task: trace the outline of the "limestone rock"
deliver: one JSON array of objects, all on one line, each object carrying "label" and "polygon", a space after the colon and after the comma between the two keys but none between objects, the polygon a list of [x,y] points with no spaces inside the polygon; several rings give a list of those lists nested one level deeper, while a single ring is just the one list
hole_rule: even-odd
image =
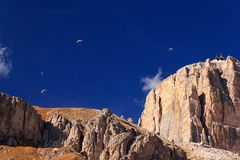
[{"label": "limestone rock", "polygon": [[164,80],[153,90],[147,96],[144,110],[139,121],[140,126],[154,132],[160,133],[160,135],[181,145],[191,142],[195,142],[207,144],[213,147],[220,148],[240,153],[240,62],[232,57],[229,57],[225,60],[211,60],[207,59],[206,62],[200,62],[186,66],[178,70],[176,74],[172,75]]},{"label": "limestone rock", "polygon": [[[150,133],[127,121],[115,115],[109,109],[98,110],[82,108],[73,108],[45,109],[38,107],[33,107],[19,98],[11,97],[4,94],[0,94],[0,129],[1,133],[0,145],[13,145],[18,147],[14,148],[7,146],[0,146],[0,155],[2,159],[8,158],[19,159],[33,159],[37,160],[48,159],[67,159],[110,160],[129,160],[146,159],[144,160],[156,159],[185,160],[186,158],[185,152],[177,146],[161,140],[156,134]],[[25,147],[18,146],[20,145],[25,145]]]},{"label": "limestone rock", "polygon": [[51,117],[49,121],[45,122],[44,128],[43,131],[42,146],[45,147],[58,147],[58,148],[67,146],[71,147],[77,151],[80,151],[81,147],[81,140],[83,135],[82,130],[82,126],[80,122],[81,121],[74,120],[70,121],[68,120],[64,117],[61,115],[57,114],[52,117]]},{"label": "limestone rock", "polygon": [[0,93],[0,143],[3,144],[15,146],[18,145],[26,145],[37,146],[40,142],[42,137],[41,133],[43,126],[43,122],[41,119],[40,115],[37,114],[36,110],[33,109],[32,106],[21,99],[16,97],[11,97],[3,93]]},{"label": "limestone rock", "polygon": [[69,147],[80,153],[84,157],[89,160],[111,160],[122,159],[135,160],[140,159],[144,157],[145,160],[156,159],[170,159],[177,160],[186,159],[185,152],[178,147],[174,145],[169,144],[165,144],[156,134],[152,134],[146,133],[136,126],[130,124],[127,120],[123,120],[110,112],[108,109],[103,109],[97,116],[87,120],[83,120],[67,119],[62,115],[58,114],[54,114],[50,119],[46,121],[43,131],[42,147],[55,147],[59,148],[64,147]]}]

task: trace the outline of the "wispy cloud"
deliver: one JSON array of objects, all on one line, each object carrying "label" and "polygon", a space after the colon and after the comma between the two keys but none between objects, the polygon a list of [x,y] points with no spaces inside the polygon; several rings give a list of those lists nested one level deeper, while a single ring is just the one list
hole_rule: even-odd
[{"label": "wispy cloud", "polygon": [[155,88],[161,81],[162,72],[161,68],[159,68],[157,74],[155,76],[151,77],[145,77],[141,79],[141,83],[143,83],[143,85],[142,90],[145,91],[149,91]]},{"label": "wispy cloud", "polygon": [[8,53],[9,55],[8,48],[6,47],[0,47],[0,77],[7,77],[9,74],[12,68],[12,65],[10,59],[9,61],[9,57]]}]

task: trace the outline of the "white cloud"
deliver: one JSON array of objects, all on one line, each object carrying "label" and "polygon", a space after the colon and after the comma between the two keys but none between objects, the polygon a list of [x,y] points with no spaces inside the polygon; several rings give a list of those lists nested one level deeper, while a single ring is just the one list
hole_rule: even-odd
[{"label": "white cloud", "polygon": [[10,72],[12,68],[12,66],[11,62],[8,57],[9,51],[8,53],[8,48],[6,47],[0,47],[0,77],[7,77]]},{"label": "white cloud", "polygon": [[155,88],[161,81],[162,72],[161,68],[159,68],[157,74],[153,77],[145,77],[141,79],[141,83],[143,83],[143,85],[142,90],[145,91],[149,91]]}]

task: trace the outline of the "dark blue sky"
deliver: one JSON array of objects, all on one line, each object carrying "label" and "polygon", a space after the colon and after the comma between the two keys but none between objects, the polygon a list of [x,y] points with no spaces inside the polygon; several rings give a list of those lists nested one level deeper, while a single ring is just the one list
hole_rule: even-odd
[{"label": "dark blue sky", "polygon": [[[187,64],[215,57],[216,53],[224,53],[224,55],[232,55],[239,59],[240,43],[240,2],[228,0],[194,1],[190,0],[182,1],[176,0],[160,1],[122,1],[118,2],[114,1],[83,1],[79,0],[63,1],[56,0],[38,1],[1,0],[0,11],[0,37],[1,47],[8,47],[8,52],[12,65],[12,69],[8,76],[0,78],[0,86],[1,90],[11,95],[15,95],[23,98],[32,104],[47,107],[77,107],[86,106],[96,108],[108,107],[117,114],[138,119],[143,109],[141,102],[145,99],[146,93],[142,91],[143,84],[139,83],[141,79],[147,76],[153,76],[157,73],[158,68],[162,68],[162,78],[174,72],[179,68]],[[46,95],[41,95],[40,91],[44,88],[48,89]],[[79,45],[75,44],[76,39],[82,39],[83,43]],[[169,47],[174,47],[174,52],[168,52]],[[44,78],[39,74],[44,71]]]}]

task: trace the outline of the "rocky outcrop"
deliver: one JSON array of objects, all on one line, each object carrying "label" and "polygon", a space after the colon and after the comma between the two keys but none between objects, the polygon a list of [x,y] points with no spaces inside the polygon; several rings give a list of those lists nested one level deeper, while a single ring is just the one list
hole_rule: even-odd
[{"label": "rocky outcrop", "polygon": [[163,81],[153,90],[147,96],[144,110],[139,121],[140,126],[154,132],[160,133],[160,135],[180,145],[186,144],[189,142],[196,142],[205,144],[213,147],[225,149],[240,153],[240,62],[232,57],[229,57],[225,60],[211,60],[207,59],[206,62],[201,62],[186,66],[178,70],[176,74],[172,75]]},{"label": "rocky outcrop", "polygon": [[[34,159],[51,159],[59,157],[65,157],[65,159],[70,159],[69,156],[76,157],[71,159],[105,160],[133,160],[142,159],[146,160],[157,159],[182,160],[186,159],[185,152],[177,146],[166,141],[161,140],[159,136],[153,133],[148,132],[140,128],[136,125],[129,123],[128,121],[113,114],[108,109],[98,110],[82,108],[76,109],[67,108],[59,109],[45,109],[37,107],[33,107],[19,98],[11,97],[1,93],[0,102],[0,110],[1,138],[0,145],[22,145],[38,147],[40,149],[28,148],[17,148],[15,149],[4,146],[0,148],[0,155],[3,157],[16,157],[20,151],[26,151],[29,156],[27,157],[34,157]],[[32,152],[35,156],[30,155]]]},{"label": "rocky outcrop", "polygon": [[155,134],[145,133],[134,126],[125,120],[119,118],[111,113],[108,109],[104,109],[94,118],[87,121],[83,121],[69,120],[65,119],[62,115],[54,115],[49,121],[48,127],[45,126],[43,137],[43,147],[64,147],[68,146],[78,151],[81,155],[87,159],[92,160],[97,160],[95,159],[103,160],[130,159],[128,160],[147,159],[185,159],[185,153],[178,147],[174,145],[167,145]]},{"label": "rocky outcrop", "polygon": [[57,148],[69,146],[76,150],[76,151],[80,151],[81,149],[81,144],[83,136],[83,131],[81,123],[79,121],[75,120],[70,121],[68,120],[64,117],[62,115],[56,114],[48,121],[44,124],[43,134],[41,146],[44,147],[52,147]]},{"label": "rocky outcrop", "polygon": [[40,115],[38,115],[36,111],[32,108],[30,104],[27,103],[21,99],[16,97],[11,97],[3,93],[0,93],[0,144],[13,145],[13,146],[22,145],[27,145],[36,146],[40,143],[41,139],[41,132],[43,128],[43,122],[41,119]]}]

